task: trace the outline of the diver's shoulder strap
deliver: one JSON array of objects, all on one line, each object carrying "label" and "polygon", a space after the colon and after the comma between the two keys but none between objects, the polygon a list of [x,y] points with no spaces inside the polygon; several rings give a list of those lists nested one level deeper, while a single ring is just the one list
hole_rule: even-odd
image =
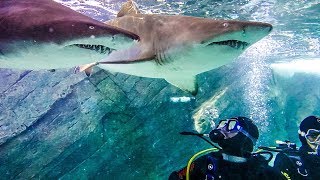
[{"label": "diver's shoulder strap", "polygon": [[262,165],[268,165],[269,161],[270,160],[266,160],[265,157],[260,154],[254,154],[256,155],[251,155],[249,159],[248,157],[248,163],[251,165],[256,166],[257,164]]},{"label": "diver's shoulder strap", "polygon": [[205,175],[206,173],[206,179],[211,180],[211,179],[215,179],[218,174],[217,172],[219,172],[221,168],[219,165],[219,161],[220,163],[222,159],[222,155],[221,152],[213,152],[212,154],[211,152],[209,156],[207,156],[207,167]]},{"label": "diver's shoulder strap", "polygon": [[299,155],[292,155],[288,154],[287,156],[288,156],[292,163],[294,163],[297,171],[299,175],[306,177],[304,176],[308,176],[308,172],[303,161]]}]

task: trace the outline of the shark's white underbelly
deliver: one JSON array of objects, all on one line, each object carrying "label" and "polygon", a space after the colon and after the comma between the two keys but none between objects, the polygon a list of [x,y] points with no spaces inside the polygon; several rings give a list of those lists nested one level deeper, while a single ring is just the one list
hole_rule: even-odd
[{"label": "shark's white underbelly", "polygon": [[99,65],[100,68],[115,72],[119,72],[131,75],[153,78],[165,78],[175,76],[194,76],[200,73],[208,71],[219,67],[229,63],[237,57],[240,53],[234,52],[224,53],[222,48],[221,52],[221,48],[214,50],[211,48],[202,48],[201,50],[197,49],[193,49],[192,51],[186,52],[177,56],[171,56],[169,60],[162,64],[157,64],[155,60],[150,61],[138,62],[127,64],[103,64]]},{"label": "shark's white underbelly", "polygon": [[[6,49],[11,49],[6,53],[0,53],[0,68],[26,69],[29,70],[54,69],[57,68],[70,68],[81,65],[96,62],[108,56],[108,54],[102,54],[95,51],[77,47],[71,45],[76,44],[83,44],[87,45],[96,44],[100,45],[101,44],[112,49],[126,49],[131,46],[134,42],[130,39],[126,39],[121,37],[116,36],[115,38],[109,37],[89,38],[83,39],[79,39],[68,41],[63,44],[59,45],[54,43],[37,43],[26,41],[19,41],[11,43],[7,45]],[[117,40],[115,42],[114,38]],[[1,41],[0,46],[1,48]]]},{"label": "shark's white underbelly", "polygon": [[33,70],[49,69],[62,68],[70,68],[74,67],[78,65],[94,62],[101,58],[105,56],[89,50],[85,50],[78,48],[66,48],[60,47],[56,45],[46,45],[48,46],[36,47],[32,47],[28,49],[23,49],[14,53],[11,53],[4,56],[0,56],[0,67],[3,68],[24,69]]}]

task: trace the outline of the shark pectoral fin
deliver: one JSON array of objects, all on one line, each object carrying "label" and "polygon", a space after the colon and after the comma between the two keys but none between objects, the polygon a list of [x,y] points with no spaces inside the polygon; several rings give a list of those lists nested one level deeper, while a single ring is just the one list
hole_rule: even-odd
[{"label": "shark pectoral fin", "polygon": [[81,72],[85,72],[86,75],[89,76],[92,74],[93,68],[95,66],[99,64],[100,63],[95,62],[94,63],[90,63],[88,64],[82,65],[75,67],[74,72],[76,73]]},{"label": "shark pectoral fin", "polygon": [[198,85],[195,76],[182,76],[184,77],[179,76],[177,77],[166,77],[165,80],[171,84],[181,89],[189,92],[193,95],[196,95],[198,91]]},{"label": "shark pectoral fin", "polygon": [[123,4],[120,11],[118,12],[117,17],[121,17],[127,15],[131,15],[140,14],[140,12],[138,8],[138,5],[132,0],[128,0],[127,2]]}]

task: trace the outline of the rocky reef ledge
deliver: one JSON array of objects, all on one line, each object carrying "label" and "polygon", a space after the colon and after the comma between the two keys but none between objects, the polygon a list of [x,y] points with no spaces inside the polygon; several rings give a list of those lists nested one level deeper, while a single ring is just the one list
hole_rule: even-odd
[{"label": "rocky reef ledge", "polygon": [[[1,179],[36,179],[104,178],[126,179],[130,176],[134,179],[162,177],[166,178],[174,166],[181,166],[181,162],[186,162],[188,157],[182,158],[183,154],[171,155],[173,151],[170,147],[175,147],[174,151],[178,151],[184,148],[183,144],[188,144],[201,148],[201,143],[179,136],[178,132],[194,126],[191,116],[195,105],[194,100],[180,103],[170,101],[170,97],[174,96],[189,95],[172,86],[163,80],[136,77],[123,74],[111,74],[103,70],[99,70],[89,78],[82,74],[73,74],[72,70],[42,71],[15,71],[1,68],[0,75],[0,166]],[[196,149],[184,150],[185,154],[192,154]]]}]

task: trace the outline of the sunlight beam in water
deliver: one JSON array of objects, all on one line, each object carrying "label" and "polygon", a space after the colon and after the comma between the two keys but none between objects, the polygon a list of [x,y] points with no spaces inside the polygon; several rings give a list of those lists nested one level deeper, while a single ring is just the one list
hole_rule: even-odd
[{"label": "sunlight beam in water", "polygon": [[268,125],[269,127],[270,122],[269,118],[270,110],[267,104],[268,98],[267,100],[265,94],[268,90],[268,87],[266,86],[268,78],[269,79],[271,74],[269,70],[267,65],[266,60],[268,56],[271,52],[271,44],[274,44],[268,39],[264,39],[263,41],[259,42],[252,47],[250,47],[242,57],[248,63],[247,67],[249,70],[244,81],[246,81],[244,100],[247,105],[248,112],[253,120],[255,120],[258,126],[261,133],[267,132],[269,130]]}]

